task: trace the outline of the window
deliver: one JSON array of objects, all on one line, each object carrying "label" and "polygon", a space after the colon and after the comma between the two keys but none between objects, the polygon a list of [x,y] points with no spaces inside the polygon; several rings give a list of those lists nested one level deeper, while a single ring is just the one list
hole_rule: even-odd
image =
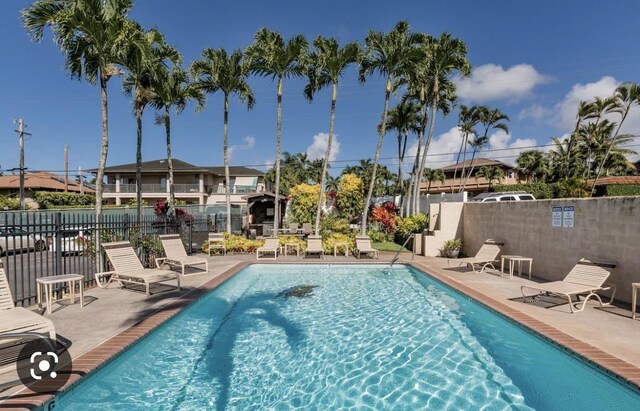
[{"label": "window", "polygon": [[511,196],[504,196],[506,197],[502,197],[501,196],[500,201],[514,201],[516,200],[515,197]]},{"label": "window", "polygon": [[534,197],[531,195],[523,195],[519,196],[519,199],[524,201],[525,200],[534,200]]},{"label": "window", "polygon": [[167,181],[166,177],[160,177],[160,185],[164,187],[166,187]]}]

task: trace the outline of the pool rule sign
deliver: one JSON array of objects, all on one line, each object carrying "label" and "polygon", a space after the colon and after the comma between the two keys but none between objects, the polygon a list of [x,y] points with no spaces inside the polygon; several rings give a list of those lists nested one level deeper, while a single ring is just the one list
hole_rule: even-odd
[{"label": "pool rule sign", "polygon": [[562,227],[562,206],[555,206],[553,207],[552,208],[552,227]]},{"label": "pool rule sign", "polygon": [[561,227],[568,228],[573,228],[575,220],[575,206],[553,206],[552,209],[552,227],[557,228]]}]

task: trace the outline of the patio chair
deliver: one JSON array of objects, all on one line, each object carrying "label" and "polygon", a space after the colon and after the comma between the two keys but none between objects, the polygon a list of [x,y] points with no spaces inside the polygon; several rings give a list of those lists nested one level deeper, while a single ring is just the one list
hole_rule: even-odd
[{"label": "patio chair", "polygon": [[313,231],[313,228],[311,223],[303,223],[302,226],[302,234],[306,235],[310,235]]},{"label": "patio chair", "polygon": [[[27,336],[32,337],[47,337],[53,340],[57,339],[54,325],[51,320],[25,308],[15,306],[13,298],[3,265],[2,261],[0,261],[0,346],[4,353],[5,348],[12,347],[24,340]],[[15,361],[4,361],[5,354],[0,355],[0,374],[16,370],[16,365]],[[0,391],[5,388],[15,385],[13,381],[12,383],[0,383]],[[8,358],[13,358],[14,352],[7,352]]]},{"label": "patio chair", "polygon": [[104,243],[102,246],[106,254],[113,267],[113,271],[95,273],[96,283],[102,288],[107,288],[112,281],[116,281],[122,285],[124,283],[141,284],[145,286],[145,292],[146,296],[150,296],[150,284],[176,280],[177,284],[177,289],[180,290],[180,277],[178,273],[172,270],[154,269],[145,269],[139,259],[130,243],[126,241],[120,242]]},{"label": "patio chair", "polygon": [[371,243],[371,239],[367,236],[356,236],[356,244],[354,252],[355,256],[360,259],[362,255],[368,255],[374,258],[378,259],[378,250],[372,248]]},{"label": "patio chair", "polygon": [[185,267],[204,265],[205,267],[204,271],[201,271],[190,274],[199,274],[208,272],[208,262],[205,258],[201,258],[187,255],[186,251],[182,242],[180,235],[176,234],[169,234],[165,235],[160,235],[159,237],[164,248],[166,257],[158,258],[155,259],[156,265],[160,270],[164,264],[173,265],[179,265],[181,268],[181,274],[185,277]]},{"label": "patio chair", "polygon": [[305,258],[311,255],[316,255],[320,258],[322,258],[324,252],[322,244],[322,236],[309,235],[307,239],[307,247],[304,254]]},{"label": "patio chair", "polygon": [[208,240],[209,247],[208,248],[208,253],[210,257],[213,250],[218,249],[222,250],[223,255],[226,255],[226,248],[224,236],[224,233],[209,233]]},{"label": "patio chair", "polygon": [[256,258],[259,259],[263,258],[267,254],[273,254],[273,259],[277,259],[277,256],[280,249],[279,238],[266,238],[263,246],[256,249]]},{"label": "patio chair", "polygon": [[[618,263],[611,261],[596,261],[583,258],[576,264],[563,280],[537,284],[529,284],[521,286],[521,294],[526,297],[524,289],[538,290],[540,294],[545,293],[567,298],[570,307],[571,313],[583,311],[589,298],[594,298],[598,300],[601,306],[606,306],[611,304],[614,298],[616,290],[615,285],[606,285],[604,284]],[[609,290],[614,288],[609,302],[603,303],[597,291]],[[586,296],[580,307],[574,306],[580,303],[580,296]],[[574,302],[573,297],[578,299]]]},{"label": "patio chair", "polygon": [[[474,257],[446,260],[450,269],[452,262],[458,263],[458,267],[465,265],[473,270],[474,273],[482,273],[488,265],[495,270],[493,263],[496,262],[499,255],[505,243],[502,241],[497,241],[488,238],[478,251]],[[476,266],[481,266],[481,270],[476,271]]]}]

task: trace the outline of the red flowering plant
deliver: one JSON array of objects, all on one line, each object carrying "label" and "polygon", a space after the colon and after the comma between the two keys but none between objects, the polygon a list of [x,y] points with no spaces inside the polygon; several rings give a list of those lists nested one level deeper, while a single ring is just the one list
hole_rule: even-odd
[{"label": "red flowering plant", "polygon": [[382,204],[374,206],[371,212],[369,217],[369,221],[379,224],[383,231],[387,233],[393,233],[396,228],[398,220],[397,212],[397,208],[394,203],[388,201]]}]

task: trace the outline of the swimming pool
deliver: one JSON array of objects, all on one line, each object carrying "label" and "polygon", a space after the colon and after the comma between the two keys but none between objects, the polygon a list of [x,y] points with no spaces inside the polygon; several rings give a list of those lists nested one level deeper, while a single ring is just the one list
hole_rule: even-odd
[{"label": "swimming pool", "polygon": [[594,368],[409,266],[397,266],[387,275],[384,266],[340,265],[253,265],[246,268],[55,400],[57,409],[71,410],[110,409],[175,409],[186,410],[213,409],[481,409],[640,409],[640,393]]}]

